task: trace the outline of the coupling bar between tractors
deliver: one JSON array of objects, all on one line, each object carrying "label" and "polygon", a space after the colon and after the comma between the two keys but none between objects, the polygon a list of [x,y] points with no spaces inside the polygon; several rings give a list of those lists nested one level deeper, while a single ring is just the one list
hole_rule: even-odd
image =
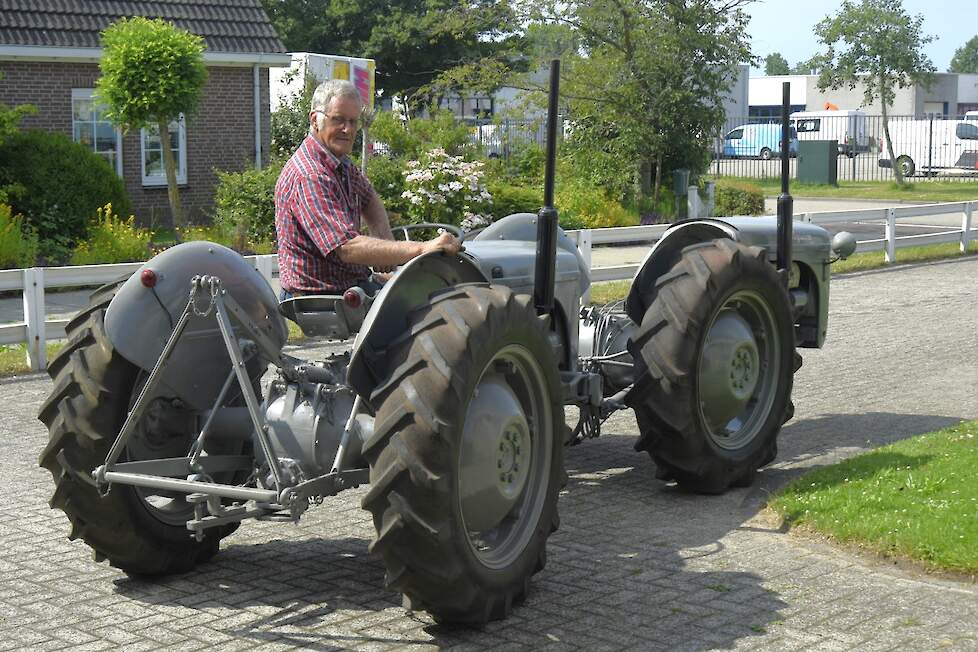
[{"label": "coupling bar between tractors", "polygon": [[112,471],[105,471],[100,475],[108,482],[190,494],[199,493],[240,500],[254,500],[261,503],[277,503],[279,496],[279,492],[272,490],[233,486],[221,484],[155,476],[141,474]]}]

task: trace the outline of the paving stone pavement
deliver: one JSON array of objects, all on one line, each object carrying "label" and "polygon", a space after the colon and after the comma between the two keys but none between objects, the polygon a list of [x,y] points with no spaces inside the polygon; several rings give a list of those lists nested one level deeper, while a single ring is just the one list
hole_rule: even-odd
[{"label": "paving stone pavement", "polygon": [[717,497],[691,496],[655,479],[649,458],[632,450],[637,430],[631,414],[621,413],[606,423],[606,436],[566,451],[569,484],[559,500],[563,526],[550,538],[548,566],[536,576],[527,600],[507,619],[480,630],[439,627],[425,614],[406,614],[396,595],[383,591],[383,566],[366,552],[373,531],[368,514],[358,507],[365,488],[344,493],[309,511],[298,525],[248,522],[223,542],[221,554],[192,573],[155,581],[137,580],[92,559],[82,542],[68,542],[66,517],[46,507],[52,480],[35,462],[47,434],[34,414],[52,385],[41,375],[0,381],[0,399],[7,413],[0,424],[0,472],[7,488],[6,515],[0,522],[0,650],[106,649],[145,650],[419,649],[445,647],[462,649],[819,650],[978,650],[978,589],[974,584],[937,579],[787,534],[758,514],[767,495],[801,472],[897,439],[978,417],[978,380],[975,291],[978,260],[968,259],[847,276],[833,281],[829,340],[822,351],[803,350],[805,362],[795,381],[796,418],[784,428],[778,462],[759,474],[756,485]]}]

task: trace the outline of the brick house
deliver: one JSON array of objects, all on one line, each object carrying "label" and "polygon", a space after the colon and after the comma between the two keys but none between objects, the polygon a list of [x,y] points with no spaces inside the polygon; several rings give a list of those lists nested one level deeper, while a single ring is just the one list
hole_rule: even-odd
[{"label": "brick house", "polygon": [[105,120],[103,111],[91,101],[98,73],[100,31],[122,17],[138,15],[164,19],[205,39],[208,76],[197,112],[171,125],[170,138],[177,146],[178,178],[185,215],[196,222],[206,218],[212,210],[217,170],[239,170],[266,162],[270,145],[269,66],[288,66],[291,60],[258,0],[67,0],[0,0],[0,104],[33,104],[39,111],[22,122],[22,126],[63,133],[105,157],[122,177],[138,220],[145,225],[165,225],[171,223],[159,136],[155,130],[134,130],[125,134]]}]

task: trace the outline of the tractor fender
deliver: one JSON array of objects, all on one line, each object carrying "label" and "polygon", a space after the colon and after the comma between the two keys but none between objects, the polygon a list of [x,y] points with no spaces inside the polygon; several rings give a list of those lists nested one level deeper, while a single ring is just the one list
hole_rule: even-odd
[{"label": "tractor fender", "polygon": [[[229,294],[266,334],[280,351],[287,339],[287,325],[278,311],[278,302],[272,289],[262,275],[244,258],[229,248],[211,242],[195,241],[181,244],[166,250],[148,261],[122,285],[106,310],[105,319],[106,334],[117,352],[131,363],[148,372],[155,367],[172,332],[189,299],[192,277],[205,275],[219,277]],[[160,379],[174,394],[196,409],[210,408],[230,370],[230,359],[214,316],[204,317],[193,314]],[[140,278],[147,269],[155,273],[155,286],[147,287]],[[210,296],[201,296],[198,303],[202,311],[209,305]]]},{"label": "tractor fender", "polygon": [[738,231],[734,226],[720,220],[710,219],[694,219],[676,223],[667,230],[646,255],[634,277],[625,304],[625,310],[630,319],[636,324],[640,324],[648,307],[644,297],[649,295],[646,290],[652,287],[661,276],[669,271],[680,259],[682,250],[690,245],[719,238],[729,238],[735,241],[739,240]]},{"label": "tractor fender", "polygon": [[453,256],[440,252],[433,252],[412,259],[379,291],[354,342],[347,374],[347,382],[367,402],[378,383],[389,375],[386,365],[386,349],[395,339],[409,332],[409,316],[412,311],[428,303],[434,292],[466,283],[487,283],[488,279],[471,256],[463,252]]}]

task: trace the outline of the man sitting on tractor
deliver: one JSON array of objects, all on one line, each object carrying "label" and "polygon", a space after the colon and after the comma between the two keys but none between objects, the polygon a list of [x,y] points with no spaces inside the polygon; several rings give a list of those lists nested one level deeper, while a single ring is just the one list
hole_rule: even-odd
[{"label": "man sitting on tractor", "polygon": [[[387,272],[419,255],[438,250],[453,254],[460,250],[460,242],[448,232],[426,242],[394,241],[384,205],[370,182],[349,158],[359,129],[364,106],[357,88],[348,80],[329,80],[317,87],[313,96],[309,115],[310,129],[309,134],[283,168],[275,188],[275,218],[282,299],[309,294],[340,294],[349,287],[359,285],[372,294],[379,286],[371,271]],[[367,223],[371,236],[360,234],[361,218]]]}]

